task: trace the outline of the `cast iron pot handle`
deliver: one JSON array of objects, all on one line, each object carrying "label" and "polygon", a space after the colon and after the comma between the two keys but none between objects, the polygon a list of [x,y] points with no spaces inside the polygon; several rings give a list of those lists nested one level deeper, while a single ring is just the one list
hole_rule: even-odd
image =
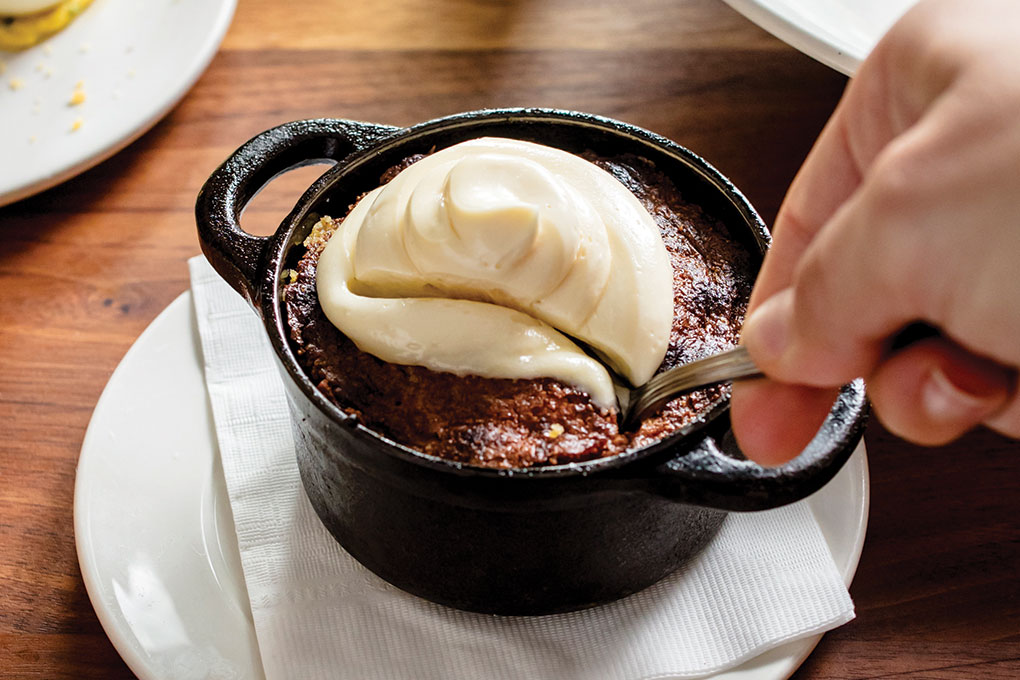
[{"label": "cast iron pot handle", "polygon": [[703,437],[696,445],[681,454],[656,464],[644,473],[645,482],[650,483],[652,492],[677,501],[732,511],[753,511],[770,509],[800,500],[812,494],[831,480],[850,456],[860,440],[866,421],[867,403],[863,380],[857,380],[843,387],[829,415],[815,439],[796,459],[778,467],[766,468],[744,459],[737,447],[730,428],[724,423],[718,434]]},{"label": "cast iron pot handle", "polygon": [[237,149],[208,179],[199,193],[196,205],[196,217],[202,250],[218,274],[258,309],[259,269],[270,237],[258,237],[243,231],[239,222],[241,212],[250,200],[277,175],[299,166],[326,162],[335,163],[371,147],[400,128],[340,119],[314,119],[289,122],[261,133]]}]

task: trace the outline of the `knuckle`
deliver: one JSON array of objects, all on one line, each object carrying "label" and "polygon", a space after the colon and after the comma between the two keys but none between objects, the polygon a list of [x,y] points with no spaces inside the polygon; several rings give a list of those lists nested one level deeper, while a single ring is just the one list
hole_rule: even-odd
[{"label": "knuckle", "polygon": [[914,205],[918,199],[918,194],[922,183],[918,181],[924,171],[908,138],[900,137],[889,143],[876,159],[872,168],[864,182],[863,193],[873,214],[881,215],[887,219],[901,214],[905,208]]},{"label": "knuckle", "polygon": [[931,229],[928,217],[931,201],[925,198],[923,188],[918,180],[920,169],[914,155],[904,145],[890,148],[877,163],[862,197],[861,220],[857,227],[867,232],[866,237],[857,240],[865,251],[848,254],[871,262],[870,276],[883,297],[875,303],[890,307],[898,307],[900,315],[930,320],[937,291],[933,285],[939,280],[932,268],[944,265],[945,261],[939,252],[940,241],[934,238],[938,230]]},{"label": "knuckle", "polygon": [[810,225],[810,220],[805,218],[807,210],[804,206],[800,205],[794,200],[787,200],[782,206],[777,216],[772,234],[774,238],[780,238],[802,250],[811,242],[815,235],[815,230]]}]

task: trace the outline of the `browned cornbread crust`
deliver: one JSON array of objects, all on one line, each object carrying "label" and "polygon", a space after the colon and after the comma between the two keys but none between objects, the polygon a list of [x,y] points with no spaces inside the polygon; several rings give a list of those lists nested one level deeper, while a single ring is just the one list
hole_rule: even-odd
[{"label": "browned cornbread crust", "polygon": [[[361,351],[326,319],[319,305],[315,287],[315,271],[320,253],[339,223],[327,218],[305,241],[306,252],[297,264],[294,280],[283,288],[291,340],[302,366],[325,395],[344,410],[357,415],[365,425],[426,454],[474,465],[509,468],[577,462],[611,455],[658,440],[693,420],[701,409],[718,398],[726,387],[710,388],[675,399],[643,422],[636,432],[619,432],[616,411],[606,412],[595,406],[585,393],[551,379],[527,380],[493,379],[436,372],[422,367],[389,364]],[[628,187],[649,210],[659,227],[674,270],[674,318],[668,350],[660,371],[736,345],[754,275],[749,255],[730,235],[724,224],[706,215],[701,208],[685,201],[673,183],[647,161],[631,156],[604,158],[585,153],[585,158],[602,167]],[[380,182],[388,182],[399,170],[419,159],[418,155],[385,173]]]}]

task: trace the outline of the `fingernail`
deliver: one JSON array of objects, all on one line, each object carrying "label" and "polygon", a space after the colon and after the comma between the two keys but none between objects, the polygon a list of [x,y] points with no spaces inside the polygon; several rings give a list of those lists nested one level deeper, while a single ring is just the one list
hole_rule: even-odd
[{"label": "fingernail", "polygon": [[962,389],[953,382],[941,368],[936,366],[930,372],[921,392],[922,406],[929,417],[935,421],[950,422],[980,419],[996,408],[1002,396],[992,393],[985,395],[973,394]]},{"label": "fingernail", "polygon": [[786,350],[789,342],[790,328],[793,300],[793,290],[788,288],[770,297],[748,316],[743,327],[741,338],[757,361],[766,366],[778,363]]}]

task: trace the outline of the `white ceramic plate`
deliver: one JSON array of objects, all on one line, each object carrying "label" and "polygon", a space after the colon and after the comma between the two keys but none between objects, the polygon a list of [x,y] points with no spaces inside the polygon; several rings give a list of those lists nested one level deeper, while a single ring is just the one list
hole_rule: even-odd
[{"label": "white ceramic plate", "polygon": [[[197,680],[205,678],[263,678],[262,670],[203,375],[203,363],[190,293],[185,293],[169,306],[138,339],[113,374],[94,411],[78,462],[74,504],[74,522],[79,561],[86,588],[104,629],[132,671],[143,680]],[[862,445],[835,479],[807,501],[817,517],[837,565],[849,585],[856,569],[867,525],[869,492],[866,456]],[[714,676],[719,680],[780,680],[789,676],[812,651],[820,636],[781,646],[733,670]]]},{"label": "white ceramic plate", "polygon": [[[53,186],[101,162],[147,131],[183,97],[208,65],[227,31],[237,0],[94,0],[93,4],[61,32],[41,44],[19,53],[0,52],[0,121],[0,207]],[[78,84],[86,100],[75,107],[69,104]]]},{"label": "white ceramic plate", "polygon": [[917,0],[724,0],[727,4],[761,27],[795,48],[825,64],[847,75],[852,75],[880,38]]}]

